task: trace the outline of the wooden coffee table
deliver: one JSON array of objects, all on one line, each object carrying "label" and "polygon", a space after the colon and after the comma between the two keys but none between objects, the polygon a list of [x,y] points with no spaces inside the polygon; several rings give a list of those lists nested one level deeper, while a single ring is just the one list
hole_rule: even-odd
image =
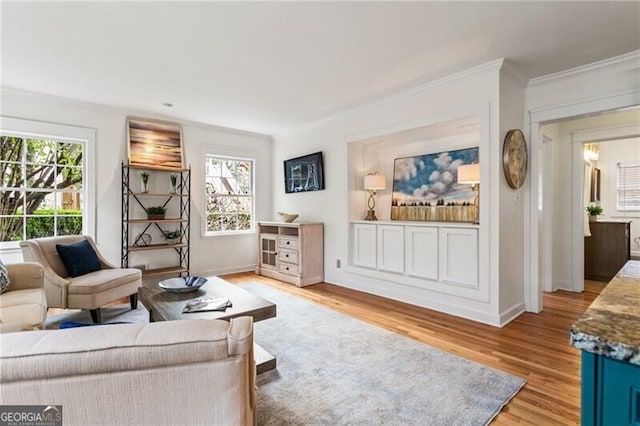
[{"label": "wooden coffee table", "polygon": [[[139,288],[138,293],[139,299],[149,312],[149,322],[160,321],[166,321],[186,319],[217,319],[228,320],[232,318],[243,316],[251,316],[254,322],[276,317],[276,304],[251,293],[218,277],[207,277],[207,283],[194,292],[184,293],[170,293],[159,287],[157,283],[147,284]],[[234,305],[224,311],[216,311],[192,313],[182,313],[183,308],[190,299],[206,296],[217,298],[228,298]],[[276,368],[276,358],[254,342],[254,356],[258,374]]]}]

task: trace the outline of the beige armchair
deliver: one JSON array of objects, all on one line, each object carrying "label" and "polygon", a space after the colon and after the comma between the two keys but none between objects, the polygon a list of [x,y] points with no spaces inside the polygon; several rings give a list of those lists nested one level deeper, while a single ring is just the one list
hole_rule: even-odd
[{"label": "beige armchair", "polygon": [[[89,309],[94,322],[99,323],[101,319],[100,307],[129,295],[132,310],[137,308],[137,291],[141,284],[141,271],[137,269],[123,268],[118,268],[110,263],[100,255],[94,242],[90,236],[76,235],[67,236],[51,237],[28,240],[20,242],[23,254],[24,260],[36,262],[42,265],[44,269],[44,286],[48,307],[79,309]],[[97,254],[102,269],[75,277],[70,277],[65,266],[60,258],[56,249],[56,244],[65,245],[74,244],[86,239]]]},{"label": "beige armchair", "polygon": [[0,295],[0,332],[6,332],[43,329],[47,311],[47,302],[44,289],[44,272],[42,267],[36,263],[5,264],[9,276],[10,286],[8,291]]}]

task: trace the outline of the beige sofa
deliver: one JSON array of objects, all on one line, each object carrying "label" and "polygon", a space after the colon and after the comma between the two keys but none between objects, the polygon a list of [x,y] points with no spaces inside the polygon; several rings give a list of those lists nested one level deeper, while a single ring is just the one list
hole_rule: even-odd
[{"label": "beige sofa", "polygon": [[118,324],[45,331],[0,334],[0,405],[62,405],[64,425],[116,424],[121,425],[256,425],[255,365],[253,358],[253,326],[251,317],[239,317],[228,322],[219,320],[188,320],[138,324]]},{"label": "beige sofa", "polygon": [[5,264],[9,276],[10,286],[8,291],[0,295],[0,333],[38,329],[43,329],[47,311],[47,302],[45,294],[43,280],[44,275],[43,268],[36,263]]}]

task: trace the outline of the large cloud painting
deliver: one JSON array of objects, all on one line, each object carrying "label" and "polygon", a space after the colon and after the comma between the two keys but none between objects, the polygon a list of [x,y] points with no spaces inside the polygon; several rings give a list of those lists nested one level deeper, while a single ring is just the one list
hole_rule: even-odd
[{"label": "large cloud painting", "polygon": [[457,183],[457,170],[460,165],[478,163],[478,147],[465,149],[396,159],[394,165],[393,193],[392,206],[421,206],[450,205],[461,205],[474,202],[475,195],[470,186]]}]

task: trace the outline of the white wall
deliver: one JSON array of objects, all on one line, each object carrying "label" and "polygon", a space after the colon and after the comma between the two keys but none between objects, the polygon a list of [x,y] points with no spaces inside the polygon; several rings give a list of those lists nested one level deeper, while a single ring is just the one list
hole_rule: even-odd
[{"label": "white wall", "polygon": [[[635,256],[640,256],[640,211],[631,212],[629,211],[619,211],[616,209],[617,201],[616,194],[617,164],[623,162],[636,162],[640,163],[640,139],[634,138],[632,139],[611,141],[598,144],[600,150],[596,168],[597,166],[600,170],[601,176],[601,205],[603,208],[603,214],[599,220],[609,220],[616,221],[620,220],[631,221],[631,229],[630,242],[631,254]],[[637,242],[633,241],[638,238]],[[638,119],[640,123],[640,115]]]},{"label": "white wall", "polygon": [[186,163],[192,166],[191,272],[197,274],[212,274],[252,269],[256,266],[257,238],[255,234],[240,236],[227,236],[203,238],[201,226],[205,206],[202,147],[208,145],[230,152],[253,153],[256,159],[256,220],[272,219],[272,190],[271,186],[272,166],[271,152],[272,144],[270,137],[246,132],[178,120],[169,116],[159,116],[139,111],[134,111],[80,102],[61,98],[2,88],[2,115],[11,117],[71,125],[96,129],[96,174],[97,178],[96,193],[96,240],[105,256],[115,264],[120,265],[121,205],[121,162],[127,158],[125,120],[127,116],[147,117],[182,123]]},{"label": "white wall", "polygon": [[[501,139],[499,120],[500,61],[488,64],[373,103],[289,134],[279,135],[274,138],[274,210],[299,213],[302,221],[320,221],[325,223],[325,281],[392,298],[497,325],[501,323],[498,295],[501,289],[498,252],[502,249],[493,235],[500,233],[500,200],[496,189],[503,178],[500,159]],[[480,116],[479,131],[480,135],[481,181],[480,273],[486,275],[490,289],[490,299],[487,303],[426,290],[419,290],[396,283],[363,276],[336,266],[336,260],[341,259],[343,266],[348,258],[349,242],[349,212],[363,206],[364,195],[361,178],[370,164],[365,164],[363,154],[357,160],[348,155],[350,143],[428,125],[471,116]],[[284,194],[282,164],[285,159],[314,152],[324,151],[326,190],[317,192],[290,194]],[[523,293],[517,289],[506,299],[515,300]],[[515,275],[524,275],[520,264],[514,264]],[[521,279],[510,283],[513,288],[523,284]],[[519,104],[514,107],[522,112],[521,95]]]},{"label": "white wall", "polygon": [[[500,208],[499,238],[500,244],[500,302],[501,322],[509,320],[524,311],[524,283],[525,253],[524,220],[526,194],[529,184],[527,183],[518,189],[510,188],[504,177],[500,176],[498,180],[499,186]],[[500,138],[494,142],[491,156],[501,159],[503,142],[508,131],[512,129],[522,129],[524,125],[524,90],[526,83],[507,68],[500,71]],[[531,179],[529,172],[526,182]]]}]

